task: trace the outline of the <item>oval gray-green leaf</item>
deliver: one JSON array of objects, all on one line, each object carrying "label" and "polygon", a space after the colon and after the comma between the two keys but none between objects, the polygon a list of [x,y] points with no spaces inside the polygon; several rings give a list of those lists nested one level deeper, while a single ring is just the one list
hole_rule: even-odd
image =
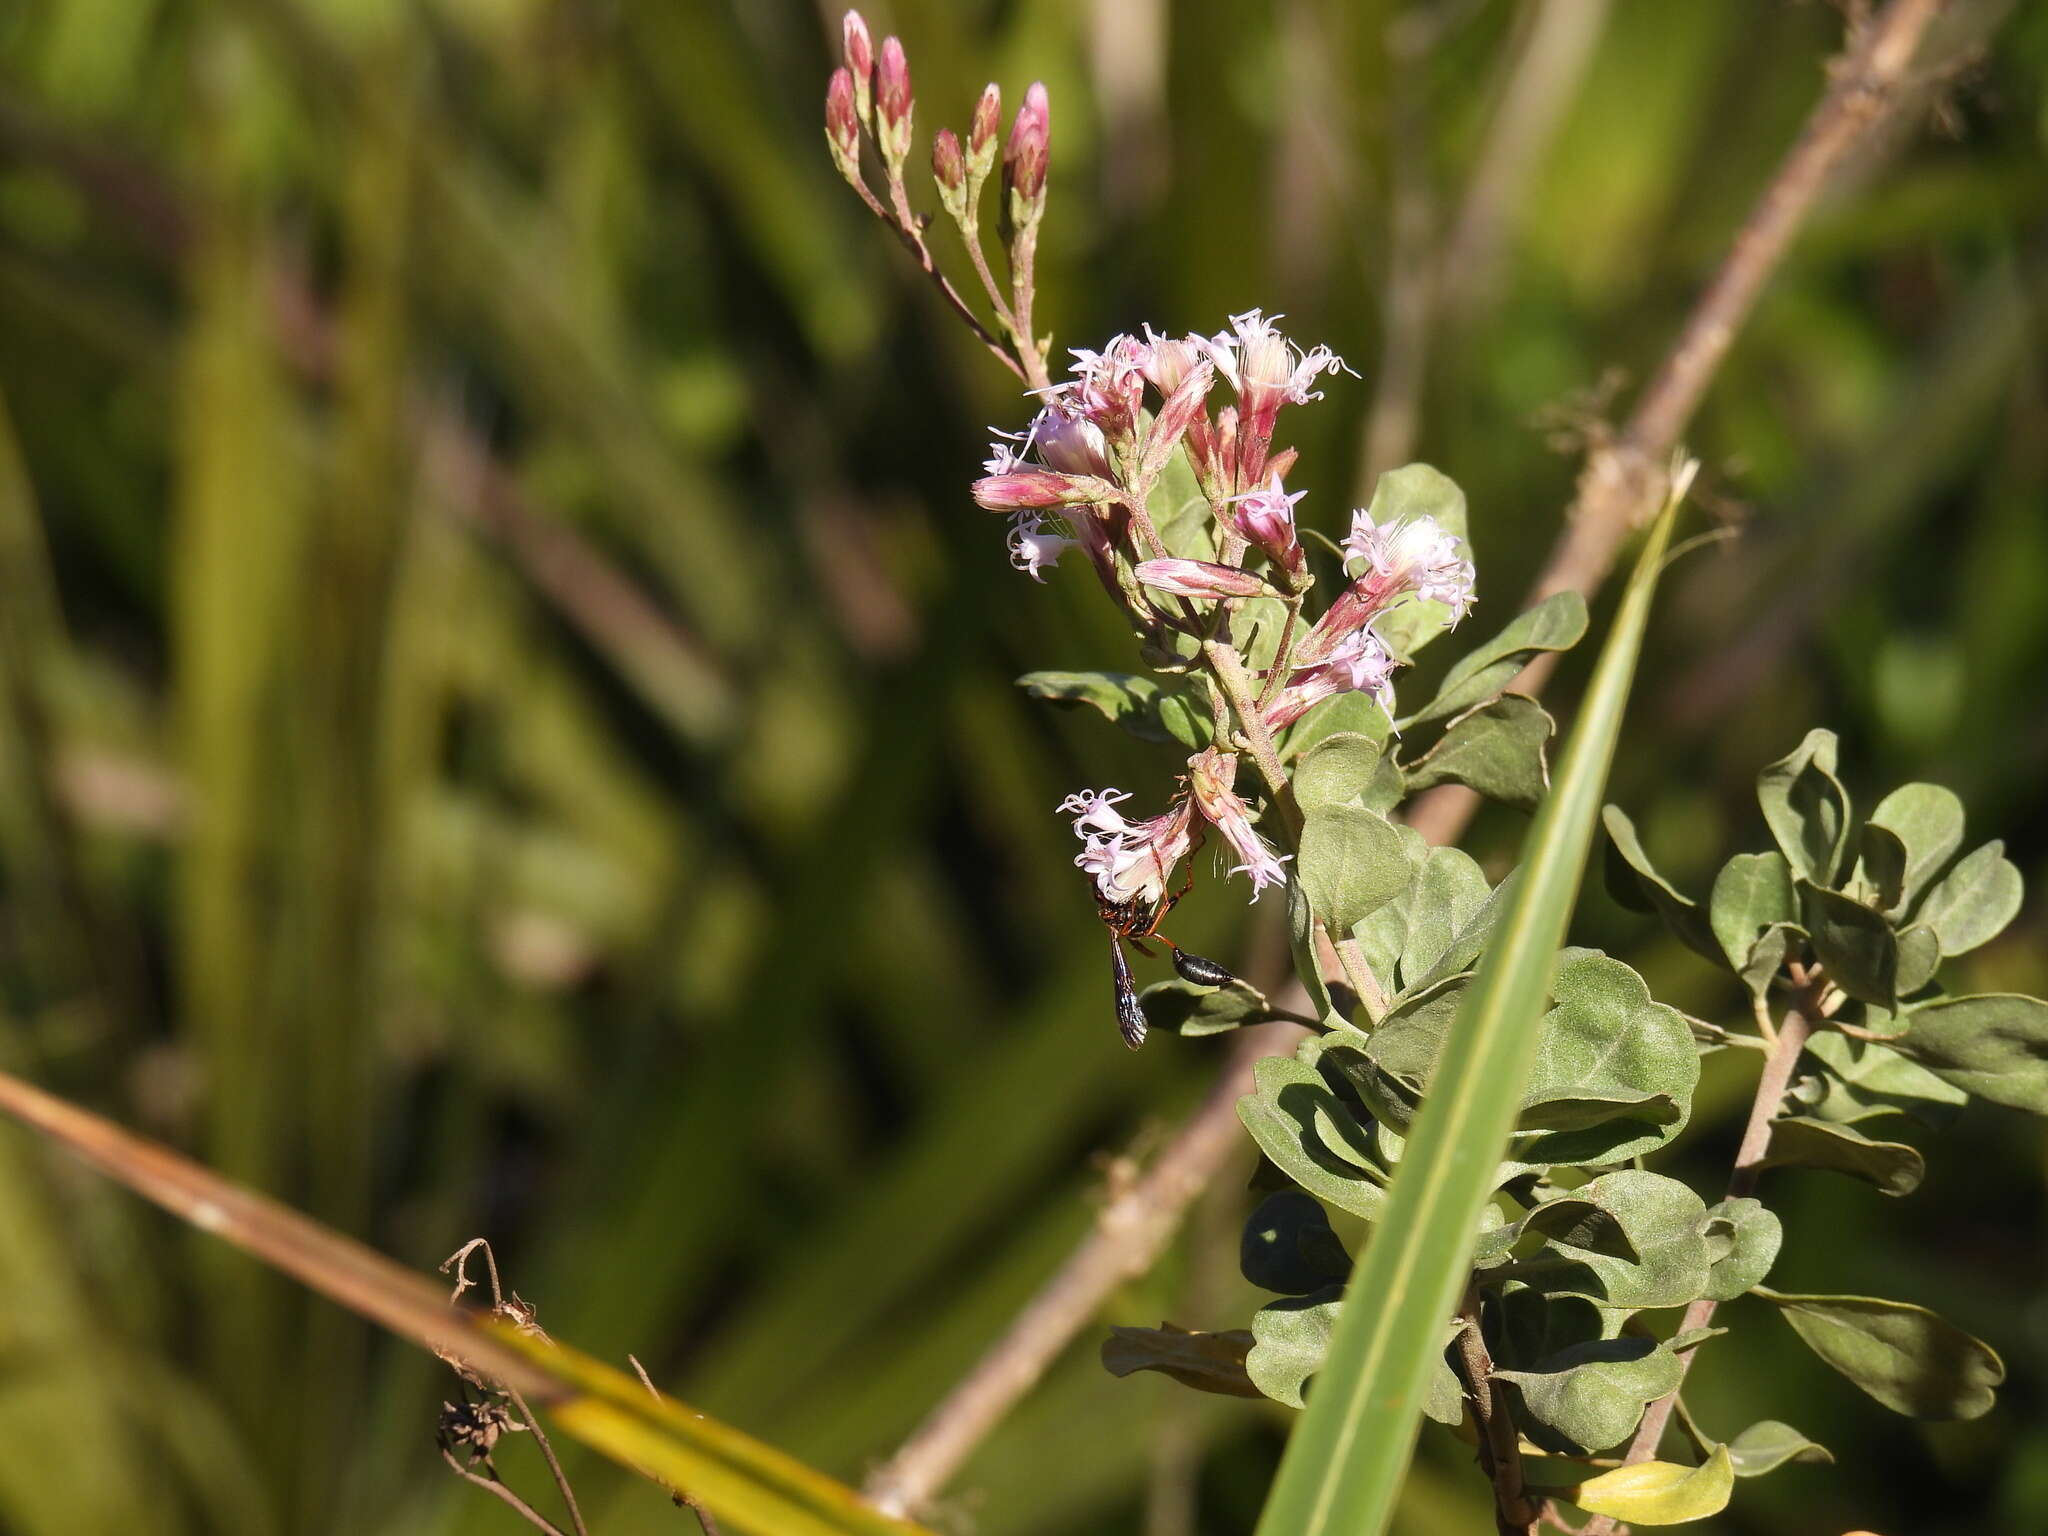
[{"label": "oval gray-green leaf", "polygon": [[1967,855],[1929,892],[1916,915],[1916,922],[1933,930],[1944,955],[1951,956],[1968,952],[1995,937],[2016,917],[2023,897],[2023,883],[2018,869],[2003,857],[2003,842],[1993,841]]},{"label": "oval gray-green leaf", "polygon": [[1553,720],[1534,699],[1509,692],[1458,717],[1423,757],[1402,767],[1411,792],[1448,782],[1461,784],[1486,797],[1526,811],[1533,811],[1550,785],[1544,748],[1556,728]]},{"label": "oval gray-green leaf", "polygon": [[1837,740],[1832,732],[1815,728],[1792,754],[1764,768],[1758,779],[1758,797],[1767,825],[1795,872],[1821,886],[1831,886],[1842,865],[1850,829],[1850,809],[1847,795],[1836,776]]},{"label": "oval gray-green leaf", "polygon": [[1067,707],[1088,705],[1143,740],[1164,742],[1170,738],[1160,718],[1158,706],[1162,690],[1156,679],[1140,674],[1081,671],[1034,671],[1015,679],[1029,696]]},{"label": "oval gray-green leaf", "polygon": [[1950,861],[1962,844],[1965,826],[1964,806],[1957,794],[1943,786],[1919,782],[1903,785],[1886,796],[1872,813],[1868,824],[1886,829],[1895,834],[1905,850],[1899,907],[1906,910]]},{"label": "oval gray-green leaf", "polygon": [[1516,616],[1499,634],[1475,647],[1450,668],[1431,703],[1399,723],[1402,729],[1440,719],[1447,719],[1499,695],[1535,654],[1568,650],[1583,637],[1588,623],[1584,598],[1576,592],[1556,593]]},{"label": "oval gray-green leaf", "polygon": [[1676,936],[1705,958],[1719,965],[1723,953],[1706,914],[1658,873],[1646,853],[1631,819],[1616,805],[1604,806],[1601,818],[1609,839],[1609,857],[1606,862],[1607,888],[1619,903],[1632,910],[1657,913]]},{"label": "oval gray-green leaf", "polygon": [[1994,1350],[1923,1307],[1883,1299],[1853,1296],[1787,1295],[1759,1287],[1755,1293],[1772,1302],[1808,1346],[1823,1360],[1885,1406],[1909,1417],[1932,1420],[1972,1419],[1988,1411],[2005,1376],[2004,1365]]},{"label": "oval gray-green leaf", "polygon": [[1895,983],[1900,997],[1910,998],[1921,991],[1933,980],[1942,958],[1941,946],[1934,930],[1924,925],[1916,924],[1895,933],[1898,957]]},{"label": "oval gray-green leaf", "polygon": [[1550,1237],[1547,1248],[1570,1262],[1565,1268],[1530,1272],[1530,1284],[1548,1294],[1578,1296],[1604,1307],[1628,1309],[1682,1306],[1707,1293],[1713,1258],[1704,1229],[1707,1211],[1699,1196],[1677,1180],[1630,1168],[1604,1175],[1575,1190],[1575,1198],[1597,1207],[1617,1221],[1636,1257],[1622,1257],[1610,1242],[1599,1248],[1580,1248],[1561,1237]]},{"label": "oval gray-green leaf", "polygon": [[1725,1444],[1737,1477],[1762,1476],[1789,1462],[1831,1463],[1835,1460],[1828,1450],[1788,1424],[1774,1420],[1764,1420],[1751,1425]]},{"label": "oval gray-green leaf", "polygon": [[1190,1038],[1226,1031],[1271,1017],[1269,1000],[1249,984],[1237,980],[1222,988],[1205,987],[1176,978],[1151,984],[1139,994],[1139,1003],[1152,1030],[1177,1032]]},{"label": "oval gray-green leaf", "polygon": [[1282,1190],[1266,1197],[1248,1219],[1241,1238],[1240,1269],[1247,1281],[1262,1289],[1287,1295],[1307,1295],[1342,1281],[1352,1265],[1320,1202],[1297,1190]]},{"label": "oval gray-green leaf", "polygon": [[1757,936],[1737,974],[1754,999],[1763,1000],[1789,957],[1797,953],[1809,938],[1805,930],[1795,923],[1774,923]]},{"label": "oval gray-green leaf", "polygon": [[[1293,1058],[1262,1059],[1254,1068],[1255,1091],[1238,1099],[1238,1115],[1261,1149],[1281,1170],[1316,1198],[1366,1219],[1376,1219],[1384,1204],[1385,1188],[1370,1170],[1371,1148],[1356,1120],[1314,1068]],[[1341,1156],[1327,1144],[1325,1128],[1341,1132],[1347,1126],[1359,1133],[1358,1149]]]},{"label": "oval gray-green leaf", "polygon": [[1680,1361],[1653,1341],[1635,1336],[1573,1345],[1526,1371],[1498,1370],[1495,1375],[1514,1384],[1531,1416],[1580,1450],[1595,1452],[1617,1445],[1634,1431],[1646,1405],[1676,1388],[1684,1374]]},{"label": "oval gray-green leaf", "polygon": [[1709,903],[1710,925],[1731,967],[1740,972],[1747,964],[1759,935],[1773,925],[1796,923],[1799,915],[1790,865],[1781,852],[1736,855],[1727,862],[1716,877]]},{"label": "oval gray-green leaf", "polygon": [[1782,1226],[1777,1216],[1753,1197],[1726,1198],[1709,1208],[1701,1225],[1710,1249],[1711,1267],[1704,1295],[1716,1301],[1728,1301],[1744,1294],[1767,1277],[1782,1244]]},{"label": "oval gray-green leaf", "polygon": [[1948,1125],[1968,1101],[1968,1094],[1891,1047],[1877,1042],[1857,1040],[1826,1030],[1809,1039],[1806,1054],[1821,1063],[1820,1092],[1808,1107],[1812,1115],[1839,1123],[1851,1123],[1891,1115],[1907,1115],[1935,1129]]},{"label": "oval gray-green leaf", "polygon": [[1853,999],[1888,1006],[1897,996],[1898,953],[1894,932],[1881,914],[1846,895],[1800,879],[1797,884],[1807,929],[1815,954],[1831,980]]},{"label": "oval gray-green leaf", "polygon": [[1860,829],[1858,836],[1859,856],[1852,887],[1860,897],[1888,916],[1896,913],[1902,906],[1909,854],[1903,840],[1896,832],[1871,822]]},{"label": "oval gray-green leaf", "polygon": [[1281,749],[1283,761],[1299,757],[1319,742],[1333,735],[1344,733],[1362,733],[1383,746],[1392,734],[1392,723],[1385,709],[1369,693],[1352,691],[1339,694],[1314,706],[1291,728]]},{"label": "oval gray-green leaf", "polygon": [[2048,1001],[2019,994],[1986,994],[1935,1001],[1908,1014],[1909,1029],[1894,1045],[1950,1083],[1981,1099],[2048,1116]]},{"label": "oval gray-green leaf", "polygon": [[1903,1143],[1870,1139],[1847,1124],[1812,1118],[1796,1117],[1778,1120],[1773,1126],[1764,1165],[1827,1169],[1863,1179],[1890,1196],[1905,1196],[1918,1188],[1925,1175],[1925,1161],[1915,1148]]},{"label": "oval gray-green leaf", "polygon": [[1304,818],[1331,807],[1360,804],[1381,758],[1382,742],[1364,733],[1347,731],[1330,734],[1302,754],[1292,780],[1294,795]]},{"label": "oval gray-green leaf", "polygon": [[1313,915],[1327,926],[1334,941],[1348,936],[1355,925],[1400,895],[1409,883],[1411,871],[1403,837],[1385,817],[1360,806],[1338,804],[1325,806],[1306,817],[1296,866],[1299,881]]}]

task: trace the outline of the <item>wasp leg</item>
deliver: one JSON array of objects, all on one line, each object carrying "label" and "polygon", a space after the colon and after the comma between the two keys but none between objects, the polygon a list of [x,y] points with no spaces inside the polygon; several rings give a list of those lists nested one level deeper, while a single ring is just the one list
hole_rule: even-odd
[{"label": "wasp leg", "polygon": [[[1153,952],[1137,935],[1129,935],[1128,941],[1138,952],[1148,958],[1154,958]],[[1171,948],[1171,941],[1165,941]],[[1157,935],[1147,935],[1153,937]]]}]

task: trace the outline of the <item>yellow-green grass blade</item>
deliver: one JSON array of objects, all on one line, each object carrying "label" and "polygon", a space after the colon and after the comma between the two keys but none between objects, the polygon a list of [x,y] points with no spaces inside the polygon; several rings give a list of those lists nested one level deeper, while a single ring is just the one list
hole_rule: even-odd
[{"label": "yellow-green grass blade", "polygon": [[1388,1203],[1348,1287],[1346,1305],[1257,1527],[1259,1536],[1372,1536],[1384,1530],[1396,1506],[1416,1435],[1427,1381],[1469,1269],[1473,1237],[1532,1064],[1536,1021],[1544,1011],[1554,966],[1577,894],[1677,503],[1675,496],[1656,521],[1629,581],[1550,791],[1527,836],[1515,895],[1461,1008],[1389,1193]]},{"label": "yellow-green grass blade", "polygon": [[11,1075],[0,1074],[0,1109],[169,1211],[394,1333],[520,1391],[567,1432],[615,1461],[689,1494],[732,1528],[758,1536],[919,1536],[920,1527],[884,1516],[862,1503],[855,1491],[747,1435],[665,1397],[658,1397],[625,1373],[556,1343],[454,1309],[431,1281],[329,1228]]}]

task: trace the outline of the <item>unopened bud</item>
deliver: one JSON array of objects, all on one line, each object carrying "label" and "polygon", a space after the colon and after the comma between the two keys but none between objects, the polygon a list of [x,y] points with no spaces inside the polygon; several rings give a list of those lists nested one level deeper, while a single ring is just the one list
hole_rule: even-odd
[{"label": "unopened bud", "polygon": [[932,168],[942,204],[955,220],[965,222],[968,200],[965,163],[959,141],[951,129],[941,129],[933,141]]},{"label": "unopened bud", "polygon": [[907,59],[899,39],[890,35],[882,45],[876,88],[877,141],[892,167],[899,167],[908,152],[912,138],[913,91]]},{"label": "unopened bud", "polygon": [[1261,596],[1271,591],[1259,576],[1240,568],[1191,559],[1162,558],[1139,562],[1133,570],[1138,582],[1155,590],[1193,599],[1215,599]]},{"label": "unopened bud", "polygon": [[859,153],[859,121],[857,115],[854,80],[848,69],[842,67],[834,70],[830,78],[825,107],[825,133],[834,163],[849,182],[860,184]]},{"label": "unopened bud", "polygon": [[871,38],[866,23],[858,11],[848,10],[843,20],[843,49],[844,63],[852,78],[854,103],[859,121],[865,124],[871,122],[871,104],[874,57]]},{"label": "unopened bud", "polygon": [[1043,83],[1033,83],[1015,119],[1004,153],[1004,168],[1012,222],[1019,227],[1035,222],[1042,212],[1049,151],[1049,102]]},{"label": "unopened bud", "polygon": [[986,86],[974,110],[966,148],[969,176],[977,186],[988,176],[995,163],[1001,106],[1001,94],[998,85],[992,82]]},{"label": "unopened bud", "polygon": [[975,501],[982,508],[1002,512],[1034,510],[1108,501],[1117,491],[1110,483],[1090,476],[1070,475],[1044,469],[1024,468],[975,480],[970,490]]}]

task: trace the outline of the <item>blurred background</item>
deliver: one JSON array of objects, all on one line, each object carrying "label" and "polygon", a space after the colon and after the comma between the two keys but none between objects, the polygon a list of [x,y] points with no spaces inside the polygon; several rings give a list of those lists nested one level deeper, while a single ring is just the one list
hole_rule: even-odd
[{"label": "blurred background", "polygon": [[[8,0],[0,38],[0,1061],[427,1269],[477,1235],[549,1329],[848,1479],[886,1454],[1085,1231],[1104,1189],[1200,1096],[1226,1045],[1166,1038],[1130,1055],[1113,1028],[1103,939],[1053,804],[1083,783],[1164,794],[1173,757],[1015,691],[1024,669],[1127,665],[1127,644],[1082,568],[1031,585],[966,495],[992,424],[1022,426],[1028,403],[939,307],[830,169],[819,127],[838,16],[794,0]],[[1257,305],[1358,368],[1290,422],[1308,519],[1334,532],[1378,468],[1426,457],[1469,490],[1485,634],[1507,619],[1555,533],[1587,435],[1643,381],[1823,85],[1845,18],[1821,0],[898,0],[868,13],[909,45],[921,148],[992,79],[1051,88],[1053,168],[1039,313],[1064,348],[1140,326],[1210,331]],[[1863,806],[1907,777],[1944,781],[2048,888],[2048,516],[2048,7],[1953,0],[1922,91],[1822,206],[1722,371],[1691,434],[1711,511],[1741,536],[1688,559],[1667,586],[1613,790],[1683,887],[1762,838],[1752,778],[1814,723],[1835,727]],[[505,1532],[512,1516],[446,1473],[431,1441],[448,1371],[281,1284],[6,1129],[0,1131],[0,1528],[10,1533]],[[1903,1202],[1819,1171],[1771,1175],[1790,1236],[1775,1282],[1927,1302],[2000,1348],[2013,1375],[1998,1412],[1971,1425],[1911,1426],[1825,1371],[1753,1302],[1695,1372],[1700,1416],[1721,1434],[1775,1415],[1831,1446],[1840,1463],[1745,1484],[1714,1532],[1933,1532],[2048,1529],[2048,1141],[2039,1122],[1980,1105],[1932,1146],[1927,1187]],[[939,1523],[996,1536],[1246,1531],[1286,1431],[1286,1410],[1104,1376],[1085,1336],[959,1478]],[[1243,1327],[1255,1300],[1234,1273],[1250,1148],[1154,1275],[1117,1297],[1102,1321]],[[1728,984],[1590,889],[1574,933],[1639,965],[1666,999],[1709,1017],[1741,1008]],[[1431,1432],[1416,1470],[1407,1531],[1485,1529],[1469,1451]],[[1184,939],[1270,977],[1276,919],[1209,880],[1188,900]],[[1741,1064],[1712,1061],[1679,1175],[1718,1188],[1748,1091]],[[689,1528],[661,1493],[577,1454],[570,1467],[605,1536]],[[1956,968],[1955,990],[2048,990],[2040,896],[2010,932]],[[1490,811],[1468,845],[1498,873],[1522,821]],[[541,1469],[521,1444],[500,1461],[538,1499]],[[1552,691],[1568,717],[1584,659]]]}]

